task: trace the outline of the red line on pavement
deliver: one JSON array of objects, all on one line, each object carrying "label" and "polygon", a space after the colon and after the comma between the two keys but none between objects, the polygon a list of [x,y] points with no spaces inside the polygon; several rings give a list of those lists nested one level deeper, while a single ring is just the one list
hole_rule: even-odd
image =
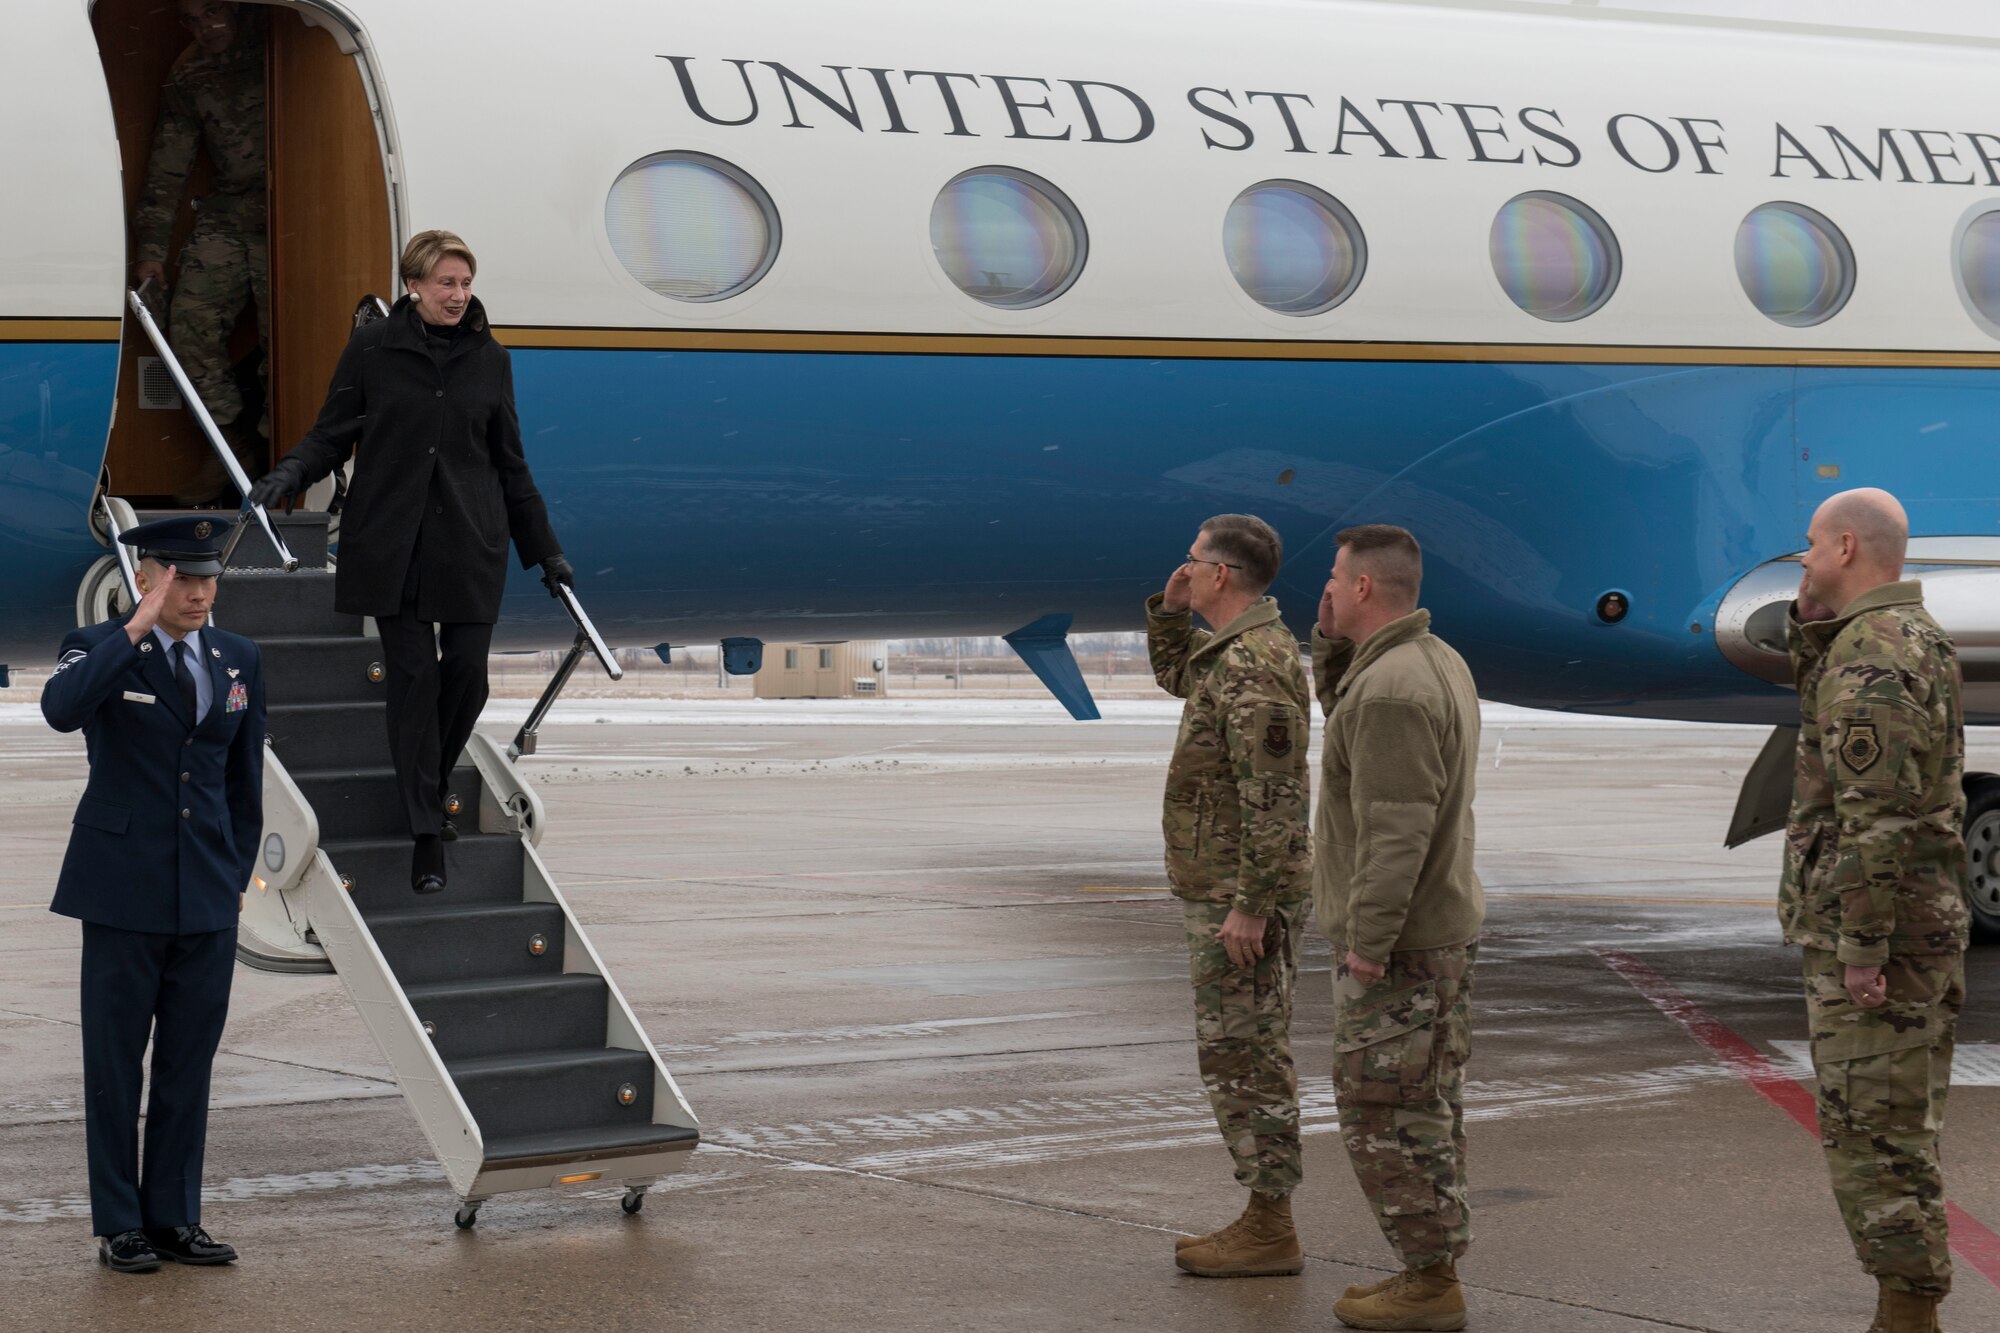
[{"label": "red line on pavement", "polygon": [[[1817,1138],[1819,1133],[1814,1095],[1801,1083],[1783,1072],[1769,1057],[1690,999],[1655,968],[1625,950],[1593,950],[1603,963],[1748,1083],[1757,1092]],[[2000,1236],[1957,1205],[1946,1202],[1951,1248],[1995,1287],[2000,1289]]]}]

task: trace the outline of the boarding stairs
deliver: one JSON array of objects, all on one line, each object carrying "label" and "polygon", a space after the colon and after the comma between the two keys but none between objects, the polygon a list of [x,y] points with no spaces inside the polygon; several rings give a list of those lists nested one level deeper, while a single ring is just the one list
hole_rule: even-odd
[{"label": "boarding stairs", "polygon": [[[511,744],[476,732],[449,783],[458,839],[445,845],[448,888],[420,897],[409,886],[411,841],[389,761],[383,655],[371,620],[336,612],[328,513],[265,514],[253,509],[215,519],[235,525],[214,623],[259,642],[266,692],[265,842],[239,931],[239,961],[271,972],[336,972],[389,1065],[458,1198],[457,1225],[470,1228],[483,1201],[499,1193],[556,1186],[625,1186],[622,1207],[635,1214],[652,1182],[683,1167],[699,1139],[696,1119],[536,850],[548,825],[542,801],[517,764],[562,687],[588,653],[618,676],[616,663],[568,588],[561,599],[578,628],[574,645]],[[96,515],[120,562],[97,577],[108,610],[132,585],[115,533],[147,516],[107,497]],[[211,444],[238,469],[213,430]]]}]

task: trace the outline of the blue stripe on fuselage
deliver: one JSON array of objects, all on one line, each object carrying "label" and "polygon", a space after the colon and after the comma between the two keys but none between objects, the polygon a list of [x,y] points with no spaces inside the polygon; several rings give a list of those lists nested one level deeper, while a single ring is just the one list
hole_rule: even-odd
[{"label": "blue stripe on fuselage", "polygon": [[[1258,513],[1280,528],[1289,556],[1277,592],[1295,629],[1309,624],[1339,528],[1366,520],[1402,523],[1417,532],[1429,557],[1425,602],[1471,661],[1488,697],[1549,706],[1767,721],[1787,715],[1790,697],[1746,678],[1715,652],[1706,617],[1715,597],[1746,570],[1799,547],[1810,508],[1833,489],[1874,483],[1906,497],[1920,533],[1995,532],[2000,515],[1982,450],[2000,426],[2000,374],[1989,371],[1757,367],[1583,366],[719,352],[519,350],[514,359],[528,453],[592,607],[620,640],[708,641],[725,632],[800,639],[1006,632],[1049,612],[1074,612],[1078,631],[1142,626],[1141,602],[1176,564],[1202,518],[1226,509]],[[546,599],[524,578],[508,608],[539,623],[508,627],[502,641],[521,643],[559,631]],[[1632,594],[1634,613],[1617,628],[1597,624],[1592,607],[1612,587]]]},{"label": "blue stripe on fuselage", "polygon": [[0,566],[8,589],[0,617],[0,660],[17,667],[52,664],[61,636],[75,625],[75,597],[84,572],[105,550],[88,534],[87,513],[109,433],[119,354],[116,343],[0,343]]}]

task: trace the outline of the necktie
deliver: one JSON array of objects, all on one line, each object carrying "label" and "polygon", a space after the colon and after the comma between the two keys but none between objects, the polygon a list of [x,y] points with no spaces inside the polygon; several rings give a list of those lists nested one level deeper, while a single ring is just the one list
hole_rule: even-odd
[{"label": "necktie", "polygon": [[183,640],[172,645],[173,667],[175,679],[181,695],[186,715],[191,723],[198,721],[196,714],[198,699],[196,684],[189,665],[189,649]]}]

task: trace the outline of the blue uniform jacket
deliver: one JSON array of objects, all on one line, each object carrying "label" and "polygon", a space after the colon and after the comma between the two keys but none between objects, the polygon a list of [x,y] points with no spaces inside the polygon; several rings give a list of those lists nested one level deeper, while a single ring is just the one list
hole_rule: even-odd
[{"label": "blue uniform jacket", "polygon": [[44,716],[55,730],[85,732],[90,769],[85,795],[80,799],[51,911],[86,921],[141,933],[192,934],[232,928],[239,919],[239,895],[249,884],[261,841],[265,701],[259,647],[250,639],[206,626],[200,635],[212,686],[212,704],[198,726],[186,714],[167,654],[151,634],[135,646],[123,629],[130,616],[69,632],[41,701]]}]

